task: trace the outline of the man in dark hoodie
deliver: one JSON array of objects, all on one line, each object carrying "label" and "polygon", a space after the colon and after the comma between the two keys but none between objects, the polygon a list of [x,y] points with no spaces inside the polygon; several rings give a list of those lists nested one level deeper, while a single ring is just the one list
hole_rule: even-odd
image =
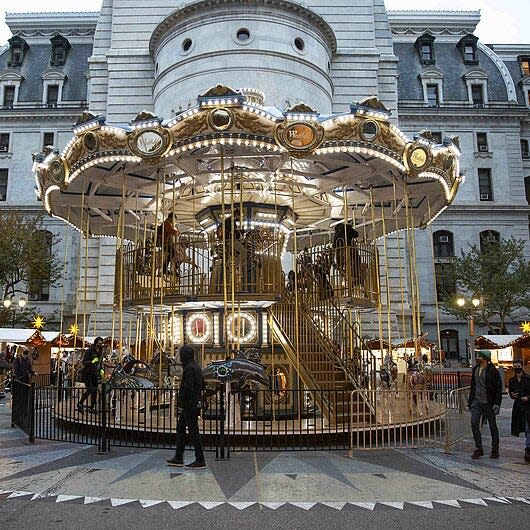
[{"label": "man in dark hoodie", "polygon": [[206,467],[198,424],[198,419],[202,406],[202,393],[204,386],[204,381],[201,369],[194,359],[194,348],[188,345],[183,345],[180,350],[180,356],[183,372],[181,383],[178,396],[180,406],[183,410],[179,415],[177,423],[177,436],[175,456],[171,459],[167,461],[168,465],[178,467],[184,466],[183,458],[185,447],[186,428],[192,437],[195,453],[195,461],[185,467],[191,469],[202,469]]},{"label": "man in dark hoodie", "polygon": [[478,459],[484,455],[482,440],[480,429],[480,422],[481,418],[487,420],[490,430],[492,441],[492,446],[490,458],[495,459],[499,458],[499,433],[496,421],[496,415],[499,414],[502,397],[503,384],[499,372],[491,362],[491,352],[488,350],[476,350],[476,364],[473,369],[472,374],[471,384],[468,407],[471,412],[471,425],[476,448],[471,458]]},{"label": "man in dark hoodie", "polygon": [[97,400],[98,378],[99,369],[101,364],[103,352],[103,344],[104,342],[102,337],[97,337],[91,347],[86,350],[83,357],[83,366],[81,374],[83,382],[86,388],[77,405],[78,412],[84,412],[83,404],[88,397],[90,397],[90,411],[95,413],[95,409]]}]

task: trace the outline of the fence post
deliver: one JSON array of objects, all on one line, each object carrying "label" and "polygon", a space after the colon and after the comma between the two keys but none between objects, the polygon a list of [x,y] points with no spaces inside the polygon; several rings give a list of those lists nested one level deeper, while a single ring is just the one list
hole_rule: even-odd
[{"label": "fence post", "polygon": [[[220,425],[219,423],[220,431],[216,439],[216,460],[222,460],[229,459],[229,447],[226,456],[225,453],[225,446],[226,442],[225,437],[225,385],[221,383],[220,388],[219,410],[220,418]],[[228,404],[228,410],[229,408],[229,402]]]},{"label": "fence post", "polygon": [[461,386],[461,373],[458,369],[457,374],[457,388],[461,388],[462,384]]},{"label": "fence post", "polygon": [[101,397],[100,400],[101,405],[100,424],[99,435],[98,454],[105,453],[110,451],[110,444],[108,435],[107,418],[107,403],[105,387],[105,383],[103,381],[100,386]]},{"label": "fence post", "polygon": [[35,383],[36,382],[32,381],[29,388],[28,405],[29,423],[28,427],[29,433],[28,432],[29,439],[29,443],[34,443],[35,425]]}]

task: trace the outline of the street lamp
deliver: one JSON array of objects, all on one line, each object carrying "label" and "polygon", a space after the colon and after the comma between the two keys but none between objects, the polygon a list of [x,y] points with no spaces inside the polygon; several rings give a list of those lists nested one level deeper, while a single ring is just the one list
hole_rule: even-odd
[{"label": "street lamp", "polygon": [[[3,305],[6,310],[9,310],[13,304],[13,299],[11,298],[5,298],[3,301]],[[27,302],[27,300],[23,297],[21,297],[18,301],[18,306],[22,309],[26,306]],[[15,326],[16,314],[16,306],[13,306],[12,309],[13,313],[12,318],[12,328],[16,327]]]},{"label": "street lamp", "polygon": [[471,353],[470,350],[470,344],[466,339],[466,363],[474,364],[474,346],[475,324],[475,316],[482,303],[482,299],[474,296],[470,299],[460,296],[456,299],[456,303],[459,308],[466,310],[468,322],[468,329],[471,342]]}]

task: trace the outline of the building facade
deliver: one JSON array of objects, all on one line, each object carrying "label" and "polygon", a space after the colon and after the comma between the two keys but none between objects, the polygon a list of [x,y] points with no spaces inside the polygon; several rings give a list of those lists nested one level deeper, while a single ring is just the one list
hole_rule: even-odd
[{"label": "building facade", "polygon": [[[32,191],[31,154],[50,144],[62,150],[76,120],[84,109],[106,117],[108,123],[127,123],[144,109],[166,119],[194,104],[197,96],[216,84],[261,90],[268,104],[286,108],[302,100],[323,114],[348,111],[350,103],[376,94],[406,133],[429,129],[441,143],[444,136],[459,136],[466,179],[454,205],[440,216],[431,227],[417,233],[417,257],[424,329],[431,340],[437,337],[435,276],[439,287],[443,284],[443,267],[458,250],[486,238],[514,236],[528,240],[528,193],[530,122],[530,46],[485,46],[473,34],[479,19],[479,12],[386,12],[383,0],[360,2],[349,0],[309,1],[302,4],[281,0],[212,0],[181,3],[177,11],[169,0],[158,0],[156,9],[136,0],[104,0],[100,14],[8,14],[6,20],[14,36],[0,50],[0,206],[32,213],[42,210]],[[70,319],[76,312],[90,315],[86,333],[109,333],[113,300],[115,243],[108,239],[84,241],[61,221],[47,219],[47,229],[60,236],[58,253],[65,263],[65,281],[32,301],[46,315],[64,304]],[[452,357],[462,356],[468,325],[439,313],[442,346]],[[396,288],[396,271],[388,277]],[[400,251],[389,245],[389,256]]]}]

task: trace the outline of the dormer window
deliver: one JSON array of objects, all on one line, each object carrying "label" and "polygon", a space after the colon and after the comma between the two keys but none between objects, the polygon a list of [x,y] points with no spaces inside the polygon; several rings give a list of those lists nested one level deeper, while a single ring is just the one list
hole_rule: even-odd
[{"label": "dormer window", "polygon": [[418,52],[421,64],[426,65],[431,65],[435,64],[434,53],[434,42],[435,38],[429,33],[425,33],[416,40],[415,46]]},{"label": "dormer window", "polygon": [[29,48],[25,40],[17,36],[15,36],[8,40],[10,46],[10,50],[7,63],[7,67],[20,67],[22,64],[26,53]]},{"label": "dormer window", "polygon": [[70,44],[68,40],[60,35],[57,35],[50,39],[52,46],[52,50],[50,62],[50,66],[64,66],[66,60],[67,54],[70,48]]},{"label": "dormer window", "polygon": [[477,46],[478,38],[471,34],[468,34],[461,39],[457,45],[461,52],[464,64],[469,65],[477,65],[479,61],[478,60],[478,50]]},{"label": "dormer window", "polygon": [[520,64],[522,76],[525,77],[530,76],[530,56],[519,56],[518,59]]}]

